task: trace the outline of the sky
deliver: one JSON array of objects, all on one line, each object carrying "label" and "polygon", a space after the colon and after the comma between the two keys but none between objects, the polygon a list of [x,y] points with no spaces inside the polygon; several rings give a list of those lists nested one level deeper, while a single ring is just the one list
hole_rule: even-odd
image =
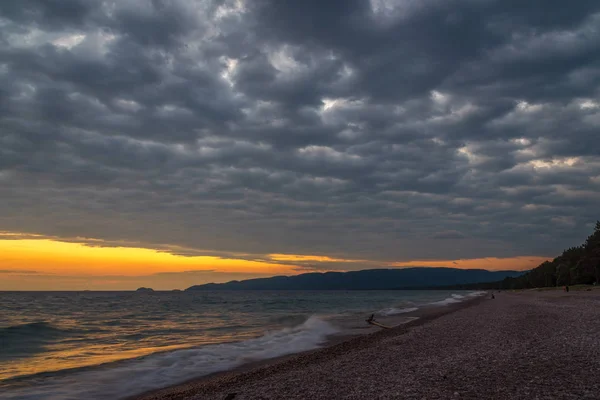
[{"label": "sky", "polygon": [[526,270],[584,240],[600,216],[600,3],[596,0],[563,1],[553,0],[303,0],[118,0],[22,0],[0,2],[0,290],[118,290],[149,286],[161,289],[183,288],[199,283],[304,272],[419,266]]}]

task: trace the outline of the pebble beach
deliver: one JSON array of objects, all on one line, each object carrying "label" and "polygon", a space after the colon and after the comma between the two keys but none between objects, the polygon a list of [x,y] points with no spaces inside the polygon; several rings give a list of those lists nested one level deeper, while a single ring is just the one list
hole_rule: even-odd
[{"label": "pebble beach", "polygon": [[489,296],[439,310],[403,326],[348,340],[323,349],[300,354],[253,367],[201,379],[139,396],[137,400],[179,399],[184,400],[215,399],[239,400],[252,399],[568,399],[600,399],[600,290],[565,293],[557,290],[496,293],[495,300]]}]

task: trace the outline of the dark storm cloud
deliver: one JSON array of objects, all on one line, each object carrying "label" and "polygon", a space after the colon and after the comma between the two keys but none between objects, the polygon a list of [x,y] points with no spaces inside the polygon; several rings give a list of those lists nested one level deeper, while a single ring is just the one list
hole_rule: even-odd
[{"label": "dark storm cloud", "polygon": [[443,231],[445,232],[440,232],[433,234],[433,238],[438,239],[464,239],[465,237],[466,236],[462,233],[457,231]]},{"label": "dark storm cloud", "polygon": [[460,258],[554,253],[581,240],[596,219],[600,195],[600,150],[597,145],[600,122],[600,3],[582,0],[565,6],[559,1],[390,1],[188,1],[43,1],[1,2],[0,8],[0,229],[66,237],[81,236],[154,245],[165,243],[182,246],[178,254],[201,248],[218,253],[324,253],[363,259]]}]

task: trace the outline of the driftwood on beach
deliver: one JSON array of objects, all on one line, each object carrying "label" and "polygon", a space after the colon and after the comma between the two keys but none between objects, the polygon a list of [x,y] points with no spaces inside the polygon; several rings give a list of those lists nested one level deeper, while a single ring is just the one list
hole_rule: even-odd
[{"label": "driftwood on beach", "polygon": [[382,324],[374,320],[374,314],[373,314],[365,321],[368,323],[372,325],[377,326],[384,329],[392,329],[392,327]]}]

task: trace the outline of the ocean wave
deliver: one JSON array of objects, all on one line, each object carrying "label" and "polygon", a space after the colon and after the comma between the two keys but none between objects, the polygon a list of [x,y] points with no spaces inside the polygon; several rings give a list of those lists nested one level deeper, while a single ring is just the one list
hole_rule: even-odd
[{"label": "ocean wave", "polygon": [[38,322],[34,322],[9,326],[0,328],[0,339],[5,340],[16,340],[25,342],[28,341],[42,341],[54,339],[56,338],[77,335],[82,335],[90,333],[94,333],[105,332],[101,329],[87,329],[87,330],[71,328],[62,328],[45,321],[40,321]]},{"label": "ocean wave", "polygon": [[127,397],[138,393],[179,383],[200,376],[231,369],[248,362],[262,360],[286,355],[313,349],[321,346],[329,336],[339,331],[334,326],[318,317],[312,316],[299,325],[269,332],[260,337],[239,342],[224,343],[155,354],[132,360],[106,365],[80,372],[67,374],[44,381],[36,381],[35,386],[25,387],[4,388],[3,399],[10,400],[43,398],[49,400],[62,400],[87,398],[102,399],[115,399]]},{"label": "ocean wave", "polygon": [[443,300],[430,303],[431,305],[442,306],[459,303],[467,299],[467,297],[463,295],[457,294],[451,294],[450,296]]},{"label": "ocean wave", "polygon": [[451,294],[451,296],[443,300],[435,302],[430,303],[430,305],[443,306],[459,303],[466,300],[486,294],[486,291],[475,291],[464,295],[456,294]]},{"label": "ocean wave", "polygon": [[391,308],[386,308],[381,310],[377,312],[378,315],[383,316],[389,316],[396,315],[413,312],[418,310],[418,307],[399,308],[389,307]]},{"label": "ocean wave", "polygon": [[484,295],[488,292],[484,291],[475,291],[467,294],[466,296],[471,297],[476,297]]},{"label": "ocean wave", "polygon": [[44,321],[35,322],[16,325],[0,328],[0,337],[12,336],[13,335],[37,336],[49,334],[54,333],[60,333],[62,330],[53,326],[49,323]]},{"label": "ocean wave", "polygon": [[292,327],[298,325],[300,325],[306,321],[310,316],[301,314],[294,315],[286,314],[288,315],[280,315],[272,316],[269,320],[270,324],[279,325],[286,327]]},{"label": "ocean wave", "polygon": [[440,306],[444,306],[452,304],[460,303],[462,301],[453,297],[449,297],[445,299],[440,301],[430,303],[430,305]]},{"label": "ocean wave", "polygon": [[35,322],[16,325],[0,328],[0,340],[3,344],[3,348],[8,351],[19,351],[26,347],[56,340],[71,335],[72,331],[67,330],[56,327],[49,323],[44,321]]},{"label": "ocean wave", "polygon": [[2,349],[0,353],[0,360],[4,360],[6,357],[11,358],[17,358],[28,357],[43,350],[46,345],[61,339],[69,335],[69,332],[57,328],[46,322],[43,321],[16,325],[0,328],[0,341]]},{"label": "ocean wave", "polygon": [[101,329],[92,329],[86,330],[82,329],[58,327],[46,321],[33,322],[15,325],[0,328],[0,341],[2,349],[0,352],[0,361],[7,359],[14,359],[31,357],[38,353],[43,353],[50,346],[71,341],[78,341],[105,331]]}]

